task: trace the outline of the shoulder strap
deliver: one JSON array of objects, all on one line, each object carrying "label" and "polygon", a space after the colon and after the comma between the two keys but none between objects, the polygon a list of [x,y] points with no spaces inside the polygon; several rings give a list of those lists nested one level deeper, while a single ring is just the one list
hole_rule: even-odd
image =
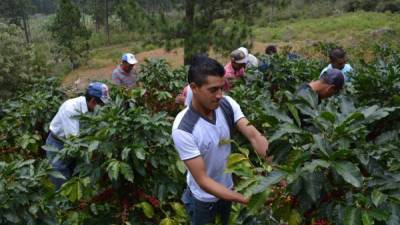
[{"label": "shoulder strap", "polygon": [[230,130],[231,136],[232,134],[235,126],[234,119],[234,114],[233,109],[231,105],[228,100],[225,97],[220,100],[219,105],[221,108],[225,118],[228,124]]}]

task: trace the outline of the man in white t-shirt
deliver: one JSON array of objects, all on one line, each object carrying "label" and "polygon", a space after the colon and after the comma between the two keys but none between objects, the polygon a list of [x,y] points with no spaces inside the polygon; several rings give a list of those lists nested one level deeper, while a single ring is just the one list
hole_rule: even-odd
[{"label": "man in white t-shirt", "polygon": [[180,157],[184,162],[188,170],[187,179],[188,188],[182,196],[186,209],[191,218],[191,225],[214,224],[216,216],[220,215],[223,225],[228,224],[232,201],[247,204],[248,200],[241,194],[232,190],[233,186],[232,175],[225,172],[227,160],[231,151],[231,144],[222,144],[224,140],[231,140],[231,130],[236,129],[248,139],[259,156],[265,157],[268,146],[267,140],[254,126],[250,125],[248,121],[243,114],[237,102],[228,96],[223,96],[222,91],[224,87],[224,67],[215,60],[208,57],[199,57],[190,67],[188,73],[188,80],[193,94],[192,103],[178,114],[173,124],[172,135],[173,140]]},{"label": "man in white t-shirt", "polygon": [[346,52],[341,48],[335,48],[330,51],[329,56],[330,60],[330,64],[321,71],[320,76],[320,77],[329,69],[337,69],[341,71],[344,76],[346,82],[351,81],[350,77],[348,75],[353,72],[353,67],[352,69],[351,65],[346,63],[347,61]]},{"label": "man in white t-shirt", "polygon": [[[93,82],[88,85],[85,96],[77,97],[66,101],[61,105],[57,113],[51,122],[49,128],[50,132],[45,144],[53,147],[58,150],[64,149],[64,140],[69,136],[79,136],[79,129],[80,125],[78,117],[83,114],[94,110],[97,105],[101,106],[105,104],[109,101],[109,93],[107,85],[99,82]],[[66,179],[57,178],[52,176],[50,177],[57,190],[72,176],[74,169],[73,161],[66,159],[59,159],[57,156],[57,152],[47,151],[46,155],[50,162],[54,170],[60,172]]]}]

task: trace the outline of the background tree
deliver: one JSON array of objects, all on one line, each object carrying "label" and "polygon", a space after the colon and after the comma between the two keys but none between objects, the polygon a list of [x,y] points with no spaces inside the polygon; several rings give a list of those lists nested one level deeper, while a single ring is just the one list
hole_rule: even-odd
[{"label": "background tree", "polygon": [[29,43],[31,38],[30,30],[29,25],[29,14],[32,13],[33,9],[32,1],[28,0],[3,0],[1,1],[0,2],[0,13],[1,17],[5,18],[9,23],[15,24],[21,27],[24,31],[26,42]]},{"label": "background tree", "polygon": [[50,25],[49,30],[57,44],[56,51],[62,54],[70,60],[73,69],[77,67],[87,60],[89,49],[89,45],[88,41],[91,35],[90,31],[82,24],[81,19],[81,14],[78,7],[69,0],[61,0],[60,3],[59,8],[54,19]]},{"label": "background tree", "polygon": [[[184,49],[184,61],[186,65],[195,54],[207,52],[214,46],[217,51],[226,53],[238,47],[242,46],[251,47],[252,43],[252,33],[250,27],[256,17],[260,12],[258,5],[260,1],[254,1],[238,0],[234,2],[219,0],[207,0],[203,1],[185,0],[184,2],[180,1],[176,1],[177,8],[184,7],[184,18],[179,19],[180,22],[173,24],[165,23],[162,27],[165,43],[167,48],[177,45],[183,45]],[[176,44],[175,39],[180,40]]]},{"label": "background tree", "polygon": [[46,66],[45,62],[41,62],[34,53],[29,46],[24,43],[21,29],[15,25],[7,25],[3,23],[0,23],[0,93],[0,99],[10,97],[18,91],[24,88],[26,84],[30,82],[35,75],[44,75],[44,67]]}]

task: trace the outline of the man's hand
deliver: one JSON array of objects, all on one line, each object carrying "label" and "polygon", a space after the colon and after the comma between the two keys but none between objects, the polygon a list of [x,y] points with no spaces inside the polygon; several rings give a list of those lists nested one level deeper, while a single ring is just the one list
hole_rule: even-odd
[{"label": "man's hand", "polygon": [[217,182],[208,176],[205,169],[205,165],[202,156],[197,156],[197,157],[183,161],[199,186],[205,191],[210,194],[215,196],[215,197],[229,201],[236,202],[246,205],[248,201],[243,195],[237,192],[231,190],[227,188],[223,185]]}]

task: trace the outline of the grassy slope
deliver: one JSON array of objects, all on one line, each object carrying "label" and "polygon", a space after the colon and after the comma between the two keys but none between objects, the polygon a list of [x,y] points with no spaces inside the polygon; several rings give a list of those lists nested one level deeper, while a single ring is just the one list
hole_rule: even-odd
[{"label": "grassy slope", "polygon": [[[336,43],[346,48],[353,49],[353,52],[368,49],[375,43],[381,41],[387,41],[400,45],[400,14],[365,12],[356,12],[354,13],[349,13],[317,19],[305,19],[292,22],[282,21],[277,23],[272,26],[255,28],[254,32],[256,41],[268,43],[276,43],[279,45],[284,45],[289,43],[294,46],[298,50],[303,48],[298,46],[300,45],[304,47],[312,45],[316,42],[320,41]],[[374,32],[383,28],[389,29],[393,31],[382,35],[374,35]]]}]

